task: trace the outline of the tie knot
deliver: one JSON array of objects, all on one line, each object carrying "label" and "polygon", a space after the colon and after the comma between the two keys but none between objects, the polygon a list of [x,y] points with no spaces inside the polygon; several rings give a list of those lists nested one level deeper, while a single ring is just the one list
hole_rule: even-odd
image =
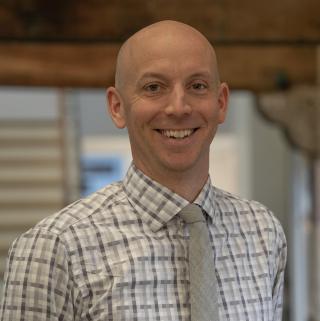
[{"label": "tie knot", "polygon": [[205,219],[202,212],[201,208],[195,204],[189,204],[189,205],[182,209],[180,213],[180,215],[184,221],[188,224],[189,224],[202,221],[203,222],[205,222]]}]

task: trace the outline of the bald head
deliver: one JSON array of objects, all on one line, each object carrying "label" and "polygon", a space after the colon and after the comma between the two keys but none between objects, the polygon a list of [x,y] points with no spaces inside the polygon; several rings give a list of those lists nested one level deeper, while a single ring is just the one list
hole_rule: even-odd
[{"label": "bald head", "polygon": [[131,145],[132,157],[135,165],[147,175],[175,191],[175,188],[180,189],[181,182],[185,179],[192,183],[192,196],[184,195],[186,199],[193,200],[197,193],[194,189],[194,183],[196,179],[202,187],[208,176],[210,145],[218,127],[225,119],[229,91],[226,83],[219,83],[216,58],[213,48],[205,37],[195,29],[182,23],[173,21],[162,21],[149,26],[136,33],[125,42],[118,55],[116,79],[116,87],[109,87],[107,91],[108,107],[111,117],[118,128],[127,128]]},{"label": "bald head", "polygon": [[216,56],[213,47],[209,42],[199,31],[188,25],[180,22],[167,20],[168,21],[161,21],[148,26],[142,29],[129,38],[122,46],[118,54],[116,68],[115,81],[115,85],[118,90],[120,90],[128,83],[132,81],[131,77],[132,73],[136,73],[142,62],[151,58],[155,51],[162,50],[164,54],[174,50],[184,50],[186,59],[189,50],[196,47],[210,57],[215,76],[217,86],[219,82],[219,76]]}]

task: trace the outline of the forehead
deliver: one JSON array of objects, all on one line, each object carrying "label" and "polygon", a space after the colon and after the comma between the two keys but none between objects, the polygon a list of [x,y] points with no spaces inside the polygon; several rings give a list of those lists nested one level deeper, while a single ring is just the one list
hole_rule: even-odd
[{"label": "forehead", "polygon": [[182,72],[199,73],[204,72],[209,73],[214,73],[215,63],[215,56],[212,48],[205,38],[200,35],[192,33],[187,33],[184,29],[183,31],[152,34],[141,34],[131,40],[126,49],[126,57],[125,61],[127,77],[139,78],[142,74],[151,72],[170,73],[170,74]]}]

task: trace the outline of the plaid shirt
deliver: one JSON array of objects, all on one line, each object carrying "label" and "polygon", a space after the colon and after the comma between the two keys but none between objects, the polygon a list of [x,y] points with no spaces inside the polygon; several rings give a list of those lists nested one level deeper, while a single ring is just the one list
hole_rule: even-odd
[{"label": "plaid shirt", "polygon": [[[77,201],[53,216],[47,218],[16,240],[12,246],[9,255],[0,320],[4,321],[83,320],[94,320],[141,321],[145,320],[186,321],[190,319],[187,236],[189,232],[178,214],[189,202],[148,178],[133,165],[129,169],[124,181],[110,185],[87,198]],[[281,321],[283,277],[286,258],[286,243],[282,228],[273,215],[259,203],[246,201],[213,187],[209,179],[194,203],[200,205],[205,212],[210,235],[218,285],[220,320],[241,321]]]}]

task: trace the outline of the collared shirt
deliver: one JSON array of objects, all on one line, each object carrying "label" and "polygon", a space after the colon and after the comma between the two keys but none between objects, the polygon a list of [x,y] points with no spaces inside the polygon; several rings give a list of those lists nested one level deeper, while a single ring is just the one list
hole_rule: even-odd
[{"label": "collared shirt", "polygon": [[[174,321],[190,321],[187,228],[178,214],[189,202],[146,176],[132,164],[123,182],[112,184],[88,197],[70,205],[58,213],[42,221],[15,241],[9,253],[0,321],[86,320],[149,321],[153,320]],[[207,213],[206,218],[210,236],[218,286],[220,320],[239,321],[281,321],[283,278],[286,256],[286,244],[283,231],[277,219],[261,204],[240,199],[212,186],[209,178],[195,202]]]}]

